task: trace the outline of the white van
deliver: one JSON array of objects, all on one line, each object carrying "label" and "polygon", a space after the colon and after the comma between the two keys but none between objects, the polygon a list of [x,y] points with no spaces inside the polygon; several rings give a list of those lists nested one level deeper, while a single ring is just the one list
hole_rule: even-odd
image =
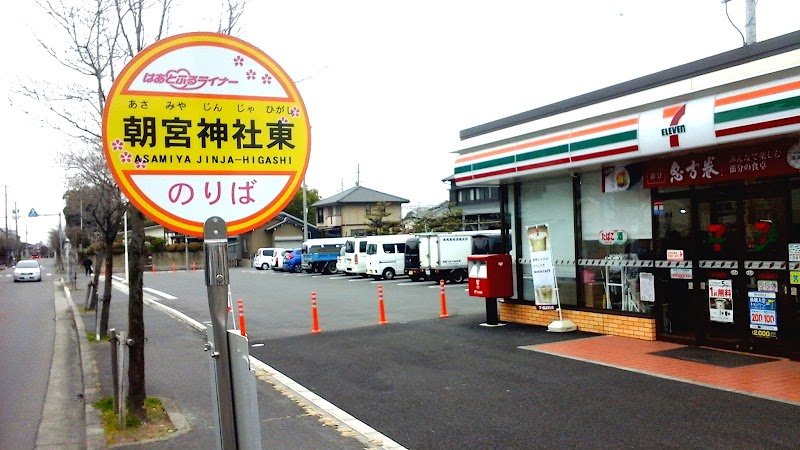
[{"label": "white van", "polygon": [[348,238],[345,244],[345,254],[344,273],[350,275],[358,275],[366,277],[366,255],[367,237],[354,237],[352,238]]},{"label": "white van", "polygon": [[340,248],[339,256],[337,256],[336,267],[336,271],[339,273],[345,273],[345,245]]},{"label": "white van", "polygon": [[276,271],[283,271],[283,265],[286,253],[288,249],[284,248],[275,248],[275,254],[272,269]]},{"label": "white van", "polygon": [[385,279],[390,280],[394,278],[397,273],[404,274],[404,269],[405,247],[407,239],[413,236],[409,234],[400,234],[398,235],[390,235],[372,236],[367,238],[366,259],[366,274],[376,279]]},{"label": "white van", "polygon": [[275,248],[259,248],[255,253],[252,260],[252,267],[261,270],[267,270],[274,266]]}]

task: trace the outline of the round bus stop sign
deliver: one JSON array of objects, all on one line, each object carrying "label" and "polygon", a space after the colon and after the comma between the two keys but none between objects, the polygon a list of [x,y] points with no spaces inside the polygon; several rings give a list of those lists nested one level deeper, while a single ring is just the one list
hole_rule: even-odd
[{"label": "round bus stop sign", "polygon": [[268,55],[242,40],[218,33],[187,33],[162,40],[146,48],[127,64],[114,83],[105,106],[103,120],[103,144],[106,160],[120,188],[130,201],[150,218],[171,230],[202,238],[204,221],[217,215],[226,221],[230,237],[252,230],[277,215],[292,199],[303,179],[310,155],[310,126],[303,102],[292,80]]}]

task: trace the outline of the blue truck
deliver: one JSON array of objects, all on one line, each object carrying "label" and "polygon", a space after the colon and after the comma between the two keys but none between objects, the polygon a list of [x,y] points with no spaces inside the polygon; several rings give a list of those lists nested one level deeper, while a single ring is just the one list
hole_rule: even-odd
[{"label": "blue truck", "polygon": [[337,272],[336,263],[341,249],[346,243],[347,238],[321,238],[317,239],[310,239],[302,243],[302,269],[308,273],[315,273],[332,274]]}]

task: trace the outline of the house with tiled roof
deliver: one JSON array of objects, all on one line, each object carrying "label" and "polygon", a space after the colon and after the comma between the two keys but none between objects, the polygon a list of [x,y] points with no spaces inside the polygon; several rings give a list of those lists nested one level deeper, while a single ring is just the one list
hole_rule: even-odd
[{"label": "house with tiled roof", "polygon": [[408,199],[384,193],[358,185],[327,198],[318,201],[310,206],[316,210],[316,225],[321,235],[328,237],[346,237],[376,234],[369,219],[370,215],[384,215],[383,224],[399,224],[402,218],[402,204],[409,203]]}]

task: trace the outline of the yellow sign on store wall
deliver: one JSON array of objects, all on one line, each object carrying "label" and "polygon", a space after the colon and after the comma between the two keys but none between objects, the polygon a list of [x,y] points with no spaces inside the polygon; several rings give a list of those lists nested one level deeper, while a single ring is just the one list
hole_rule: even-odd
[{"label": "yellow sign on store wall", "polygon": [[303,102],[292,80],[269,56],[242,40],[218,33],[188,33],[162,40],[143,50],[126,66],[113,85],[108,97],[103,118],[103,145],[108,165],[124,194],[146,215],[169,229],[195,236],[202,236],[204,221],[217,215],[226,221],[230,237],[251,230],[273,218],[289,203],[302,182],[310,155],[310,126]]}]

